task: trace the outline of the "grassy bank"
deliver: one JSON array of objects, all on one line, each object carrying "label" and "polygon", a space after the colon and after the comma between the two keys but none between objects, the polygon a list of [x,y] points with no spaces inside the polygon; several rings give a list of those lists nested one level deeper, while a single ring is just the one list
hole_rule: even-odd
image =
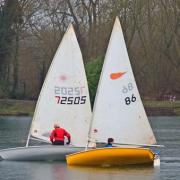
[{"label": "grassy bank", "polygon": [[32,116],[34,112],[36,101],[22,100],[17,100],[5,99],[1,99],[0,102],[0,115],[19,115]]},{"label": "grassy bank", "polygon": [[173,101],[175,102],[167,101],[163,101],[147,100],[143,100],[143,103],[145,108],[148,115],[175,115],[179,116],[180,114],[180,101]]},{"label": "grassy bank", "polygon": [[[0,100],[0,115],[22,115],[31,116],[33,115],[36,103],[36,101],[18,100],[2,99],[4,100]],[[143,100],[143,103],[146,111],[149,116],[157,115],[161,116],[162,115],[180,115],[180,101],[171,102],[169,101],[163,101],[147,100]]]}]

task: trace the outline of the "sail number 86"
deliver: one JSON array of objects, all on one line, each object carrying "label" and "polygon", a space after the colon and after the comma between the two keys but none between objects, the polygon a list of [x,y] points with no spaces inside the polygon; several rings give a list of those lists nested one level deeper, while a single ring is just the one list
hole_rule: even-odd
[{"label": "sail number 86", "polygon": [[132,103],[130,102],[135,102],[136,101],[136,97],[134,95],[133,93],[131,97],[126,97],[125,99],[125,103],[126,105],[130,105]]}]

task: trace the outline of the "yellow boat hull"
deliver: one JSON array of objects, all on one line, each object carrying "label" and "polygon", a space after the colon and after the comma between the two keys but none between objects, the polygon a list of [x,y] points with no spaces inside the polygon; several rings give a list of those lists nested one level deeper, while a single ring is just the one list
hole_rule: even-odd
[{"label": "yellow boat hull", "polygon": [[71,154],[66,156],[66,160],[68,165],[88,166],[115,166],[130,165],[149,164],[153,164],[154,158],[154,154],[150,149],[144,148],[125,148],[114,147],[110,148],[103,148],[91,149],[89,150]]}]

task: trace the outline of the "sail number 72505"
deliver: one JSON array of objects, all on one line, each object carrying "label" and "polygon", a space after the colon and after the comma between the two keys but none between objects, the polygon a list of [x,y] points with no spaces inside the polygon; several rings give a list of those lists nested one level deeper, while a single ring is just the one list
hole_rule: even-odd
[{"label": "sail number 72505", "polygon": [[55,96],[56,100],[57,100],[57,104],[65,104],[69,105],[76,104],[85,104],[86,100],[86,96],[80,96],[72,97],[74,96],[69,97],[63,96]]}]

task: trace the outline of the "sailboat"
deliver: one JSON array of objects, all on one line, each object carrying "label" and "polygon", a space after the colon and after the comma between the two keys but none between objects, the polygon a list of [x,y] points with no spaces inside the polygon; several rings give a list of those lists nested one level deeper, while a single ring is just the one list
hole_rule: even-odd
[{"label": "sailboat", "polygon": [[131,66],[128,55],[119,19],[117,17],[115,21],[105,58],[97,90],[93,112],[93,115],[88,138],[91,145],[94,141],[98,146],[98,143],[106,143],[108,138],[113,138],[116,144],[120,146],[108,148],[104,146],[99,148],[89,149],[88,148],[84,151],[79,152],[67,155],[66,158],[68,165],[99,166],[112,166],[140,164],[153,164],[156,154],[150,150],[152,149],[142,146],[155,146],[156,140],[150,125],[141,100],[137,87]]},{"label": "sailboat", "polygon": [[[83,150],[86,145],[89,127],[91,116],[91,110],[88,87],[81,51],[73,28],[72,24],[70,24],[57,50],[49,69],[44,82],[36,105],[35,112],[33,117],[27,142],[25,147],[12,148],[0,150],[0,159],[5,160],[29,160],[33,161],[40,160],[65,160],[65,155],[82,150]],[[60,126],[68,131],[71,135],[71,145],[60,146],[50,145],[49,135],[52,130],[55,123],[61,124]],[[29,140],[32,139],[48,143],[48,144],[36,146],[29,146]]]}]

